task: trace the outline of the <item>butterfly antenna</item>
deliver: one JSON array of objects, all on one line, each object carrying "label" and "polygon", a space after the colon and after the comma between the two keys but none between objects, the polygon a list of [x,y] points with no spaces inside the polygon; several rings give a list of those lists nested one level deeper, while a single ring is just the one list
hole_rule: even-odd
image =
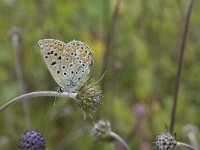
[{"label": "butterfly antenna", "polygon": [[93,76],[91,75],[85,83],[84,85],[89,85],[91,82],[91,80]]},{"label": "butterfly antenna", "polygon": [[107,70],[106,70],[98,81],[91,86],[92,88],[92,86],[96,86],[105,76],[107,72]]},{"label": "butterfly antenna", "polygon": [[[96,83],[88,87],[87,88],[86,90],[90,89],[91,87],[96,86],[104,77],[107,72],[107,70],[103,74],[101,77]],[[90,80],[91,78],[87,81],[88,82],[87,85],[91,83],[91,80]],[[84,85],[82,86],[83,87]],[[91,76],[92,77],[92,76]]]},{"label": "butterfly antenna", "polygon": [[80,88],[79,90],[80,90],[86,85],[90,84],[91,82],[91,80],[93,76],[91,75],[87,80]]}]

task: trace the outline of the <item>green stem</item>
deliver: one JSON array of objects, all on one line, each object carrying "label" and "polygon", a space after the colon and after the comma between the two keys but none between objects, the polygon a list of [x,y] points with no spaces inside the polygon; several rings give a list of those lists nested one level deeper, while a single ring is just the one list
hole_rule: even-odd
[{"label": "green stem", "polygon": [[38,92],[33,92],[21,95],[9,101],[2,106],[0,107],[0,111],[2,111],[7,108],[7,107],[23,100],[28,100],[29,98],[36,97],[45,97],[43,96],[50,97],[67,97],[75,99],[77,95],[77,93],[68,92],[58,93],[60,92],[50,91],[36,91]]},{"label": "green stem", "polygon": [[123,144],[126,149],[127,150],[129,150],[129,147],[125,141],[117,134],[111,131],[110,136],[111,134],[111,138],[112,137],[116,140],[117,140]]},{"label": "green stem", "polygon": [[192,150],[198,150],[196,148],[188,144],[180,142],[177,142],[177,147],[185,147]]}]

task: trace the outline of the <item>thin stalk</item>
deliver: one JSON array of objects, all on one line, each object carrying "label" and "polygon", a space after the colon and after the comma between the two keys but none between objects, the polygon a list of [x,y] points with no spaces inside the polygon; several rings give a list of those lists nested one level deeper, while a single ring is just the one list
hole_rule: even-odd
[{"label": "thin stalk", "polygon": [[[16,77],[17,79],[20,92],[20,94],[22,94],[27,93],[26,82],[25,84],[24,78],[22,73],[21,52],[21,46],[22,32],[20,28],[16,27],[12,27],[10,30],[10,38],[13,46],[14,56],[15,67]],[[23,112],[24,110],[25,119],[27,127],[31,128],[32,124],[31,121],[31,117],[30,112],[29,105],[28,101],[23,101],[22,104]]]},{"label": "thin stalk", "polygon": [[188,144],[180,142],[177,142],[177,147],[185,147],[192,150],[198,150],[196,148]]},{"label": "thin stalk", "polygon": [[7,108],[7,107],[12,105],[23,100],[28,100],[29,98],[38,97],[45,97],[43,96],[50,97],[66,97],[75,99],[77,95],[77,93],[68,92],[58,93],[60,92],[48,91],[35,91],[37,92],[33,92],[25,94],[19,96],[14,98],[6,103],[2,106],[0,107],[0,111],[2,111]]},{"label": "thin stalk", "polygon": [[125,150],[129,150],[129,147],[125,141],[117,134],[111,131],[110,136],[114,138],[116,140],[120,142],[125,146],[123,147],[127,149]]},{"label": "thin stalk", "polygon": [[174,129],[175,118],[176,112],[177,102],[179,89],[180,85],[181,73],[182,73],[183,61],[184,54],[186,42],[188,30],[190,18],[192,11],[193,4],[194,0],[190,0],[190,3],[188,7],[188,11],[187,11],[185,20],[184,25],[184,26],[181,38],[180,49],[180,53],[178,61],[178,67],[175,83],[174,90],[173,103],[171,115],[170,130],[171,133],[173,133]]},{"label": "thin stalk", "polygon": [[[119,12],[119,7],[122,0],[118,0],[116,3],[112,16],[108,31],[107,36],[105,42],[105,50],[103,60],[103,64],[101,72],[101,74],[104,74],[105,71],[109,69],[107,68],[109,65],[110,58],[111,52],[111,43],[112,43],[115,31],[116,22],[119,15],[118,16]],[[106,78],[103,78],[101,84],[101,89],[104,90],[105,86],[105,82]]]}]

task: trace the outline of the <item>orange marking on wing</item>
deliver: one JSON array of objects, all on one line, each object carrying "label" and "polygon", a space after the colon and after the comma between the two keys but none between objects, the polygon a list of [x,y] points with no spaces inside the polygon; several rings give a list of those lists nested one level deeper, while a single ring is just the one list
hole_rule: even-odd
[{"label": "orange marking on wing", "polygon": [[76,45],[72,45],[73,50],[74,49],[78,49],[80,47]]},{"label": "orange marking on wing", "polygon": [[88,54],[84,52],[82,54],[83,58],[84,57]]},{"label": "orange marking on wing", "polygon": [[64,47],[62,44],[59,44],[58,46],[58,50],[63,51]]},{"label": "orange marking on wing", "polygon": [[69,47],[65,47],[65,50],[68,52],[70,52],[70,48]]},{"label": "orange marking on wing", "polygon": [[54,43],[53,48],[55,49],[59,48],[58,47],[57,43]]},{"label": "orange marking on wing", "polygon": [[58,50],[63,51],[64,49],[64,47],[59,47]]}]

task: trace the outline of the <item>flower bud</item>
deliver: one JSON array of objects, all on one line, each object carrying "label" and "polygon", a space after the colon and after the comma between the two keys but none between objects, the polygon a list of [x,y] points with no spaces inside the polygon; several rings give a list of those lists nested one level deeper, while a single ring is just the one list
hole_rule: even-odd
[{"label": "flower bud", "polygon": [[175,150],[177,143],[177,142],[174,136],[173,136],[169,133],[165,134],[162,134],[157,136],[155,143],[155,149],[158,150]]},{"label": "flower bud", "polygon": [[45,150],[45,140],[43,136],[37,131],[30,130],[32,131],[26,131],[20,139],[19,144],[19,148],[23,150]]},{"label": "flower bud", "polygon": [[99,107],[103,102],[103,96],[102,91],[99,90],[93,87],[87,88],[85,87],[81,89],[77,95],[76,100],[78,105],[83,111],[86,115],[91,115],[95,112],[96,112]]},{"label": "flower bud", "polygon": [[95,139],[98,140],[102,140],[109,139],[110,137],[111,130],[111,126],[109,121],[105,121],[102,120],[98,121],[98,122],[94,124],[94,126],[92,130],[92,133]]}]

